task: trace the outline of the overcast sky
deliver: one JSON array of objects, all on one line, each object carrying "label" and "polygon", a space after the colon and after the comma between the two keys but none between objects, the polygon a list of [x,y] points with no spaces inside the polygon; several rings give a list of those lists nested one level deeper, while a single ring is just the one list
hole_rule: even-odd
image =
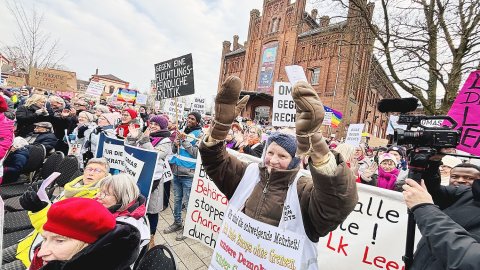
[{"label": "overcast sky", "polygon": [[[77,72],[77,79],[88,80],[98,67],[100,74],[112,74],[130,83],[131,87],[145,91],[149,88],[150,80],[154,78],[154,64],[189,53],[193,54],[196,94],[211,98],[216,92],[219,74],[222,45],[223,40],[232,40],[233,35],[238,34],[242,44],[246,40],[250,11],[255,8],[261,10],[263,0],[177,0],[173,1],[157,0],[132,1],[116,0],[95,1],[91,0],[25,0],[21,1],[28,10],[34,7],[44,14],[43,29],[60,42],[60,49],[66,53],[63,63],[69,70]],[[7,8],[7,0],[0,0],[0,46],[13,45],[14,35],[18,30],[13,16]]]}]

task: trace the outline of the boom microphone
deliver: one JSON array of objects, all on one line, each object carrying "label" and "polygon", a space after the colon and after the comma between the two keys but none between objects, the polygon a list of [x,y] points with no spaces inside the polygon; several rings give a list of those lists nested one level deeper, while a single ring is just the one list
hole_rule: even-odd
[{"label": "boom microphone", "polygon": [[418,106],[418,99],[412,97],[408,98],[383,99],[379,101],[377,107],[379,111],[383,113],[392,112],[397,112],[404,113],[414,111]]}]

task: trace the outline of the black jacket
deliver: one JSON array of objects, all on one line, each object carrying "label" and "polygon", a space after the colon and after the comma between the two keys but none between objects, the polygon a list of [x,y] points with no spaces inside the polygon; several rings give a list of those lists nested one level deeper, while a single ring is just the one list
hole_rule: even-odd
[{"label": "black jacket", "polygon": [[106,270],[117,270],[130,269],[130,265],[134,263],[139,253],[140,235],[139,231],[134,227],[128,224],[118,223],[112,232],[110,232],[105,235],[92,244],[88,246],[75,255],[73,258],[67,261],[51,261],[40,269],[43,270],[93,270],[97,269]]},{"label": "black jacket", "polygon": [[42,133],[32,134],[32,138],[35,137],[35,141],[32,143],[37,144],[41,144],[45,146],[46,151],[47,155],[52,149],[55,149],[58,139],[57,138],[54,134],[55,133],[47,132],[46,133]]},{"label": "black jacket", "polygon": [[27,163],[29,156],[29,151],[25,148],[20,148],[13,152],[8,155],[4,161],[3,165],[4,167],[3,184],[11,183],[17,181],[23,169]]},{"label": "black jacket", "polygon": [[248,145],[243,148],[243,152],[246,154],[260,158],[262,157],[263,152],[265,145],[265,143],[263,142],[259,143],[259,144],[252,148],[252,147]]},{"label": "black jacket", "polygon": [[17,128],[16,132],[17,136],[26,137],[28,134],[33,132],[34,128],[33,124],[39,122],[48,121],[49,119],[48,114],[47,116],[39,115],[34,112],[40,108],[32,104],[29,108],[23,105],[17,108],[16,114]]},{"label": "black jacket", "polygon": [[415,219],[422,236],[414,256],[414,260],[411,270],[458,269],[464,270],[475,269],[480,269],[480,202],[474,200],[471,188],[464,186],[457,187],[449,186],[440,186],[439,178],[435,177],[433,185],[427,186],[435,203],[439,206],[431,205],[425,205],[414,209],[414,213]]}]

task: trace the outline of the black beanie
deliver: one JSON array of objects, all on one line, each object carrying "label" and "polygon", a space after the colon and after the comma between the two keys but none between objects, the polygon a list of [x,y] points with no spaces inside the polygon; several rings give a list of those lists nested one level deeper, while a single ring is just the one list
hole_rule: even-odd
[{"label": "black beanie", "polygon": [[189,116],[192,115],[196,118],[197,124],[200,124],[201,120],[201,116],[200,113],[199,113],[195,111],[193,112],[191,112],[188,114]]}]

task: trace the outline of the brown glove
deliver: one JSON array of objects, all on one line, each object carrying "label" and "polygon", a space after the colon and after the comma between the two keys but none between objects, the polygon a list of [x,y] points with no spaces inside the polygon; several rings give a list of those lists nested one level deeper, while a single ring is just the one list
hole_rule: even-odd
[{"label": "brown glove", "polygon": [[328,146],[323,138],[322,139],[321,127],[325,113],[323,105],[315,90],[306,82],[300,81],[293,86],[293,90],[292,97],[297,106],[296,113],[296,124],[297,148],[297,155],[302,155],[309,154],[315,162],[323,159],[328,154],[329,150]]},{"label": "brown glove", "polygon": [[237,104],[241,107],[245,107],[247,99],[238,100],[240,93],[242,85],[241,81],[238,77],[234,76],[229,76],[222,84],[221,88],[216,97],[215,102],[215,118],[211,127],[211,131],[210,135],[213,139],[218,140],[224,140],[226,137],[233,121],[239,112],[237,108]]}]

